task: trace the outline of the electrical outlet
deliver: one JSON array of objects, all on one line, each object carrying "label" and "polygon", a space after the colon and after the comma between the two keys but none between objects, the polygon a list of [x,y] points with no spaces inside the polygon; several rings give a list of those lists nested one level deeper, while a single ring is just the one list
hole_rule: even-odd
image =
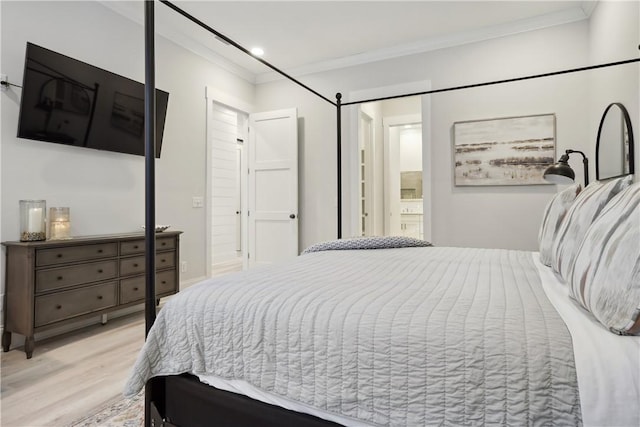
[{"label": "electrical outlet", "polygon": [[181,261],[181,272],[183,273],[187,272],[187,262],[185,261]]},{"label": "electrical outlet", "polygon": [[192,196],[192,207],[195,208],[202,208],[204,205],[204,198],[202,197],[198,197],[194,196],[193,198]]}]

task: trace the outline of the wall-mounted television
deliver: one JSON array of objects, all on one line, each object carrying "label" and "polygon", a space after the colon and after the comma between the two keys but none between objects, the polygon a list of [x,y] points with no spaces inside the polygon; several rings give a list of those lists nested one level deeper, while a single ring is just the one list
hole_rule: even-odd
[{"label": "wall-mounted television", "polygon": [[[144,84],[28,42],[26,50],[24,76],[17,137],[22,138],[145,156],[144,132]],[[160,157],[169,94],[156,88],[156,158]]]}]

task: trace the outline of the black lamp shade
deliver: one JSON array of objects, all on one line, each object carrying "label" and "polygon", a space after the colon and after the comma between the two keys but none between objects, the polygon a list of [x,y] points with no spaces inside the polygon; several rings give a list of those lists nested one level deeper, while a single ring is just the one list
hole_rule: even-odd
[{"label": "black lamp shade", "polygon": [[557,184],[569,184],[575,181],[575,173],[571,167],[569,166],[567,162],[560,159],[557,163],[547,168],[544,173],[543,178],[548,181]]}]

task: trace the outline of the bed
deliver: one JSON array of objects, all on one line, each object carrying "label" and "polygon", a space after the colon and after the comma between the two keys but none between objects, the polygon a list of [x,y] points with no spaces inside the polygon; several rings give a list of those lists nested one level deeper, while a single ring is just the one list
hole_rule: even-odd
[{"label": "bed", "polygon": [[[582,191],[577,183],[558,193],[550,202],[541,225],[541,252],[472,248],[434,247],[416,239],[395,237],[343,239],[312,246],[293,261],[208,280],[185,290],[167,302],[157,318],[127,384],[126,395],[134,396],[151,379],[184,382],[167,387],[161,419],[174,425],[282,425],[283,414],[268,424],[261,417],[263,409],[255,409],[258,419],[219,421],[209,407],[207,386],[201,385],[195,396],[176,392],[196,380],[214,387],[223,397],[230,393],[310,417],[309,425],[383,426],[454,425],[550,425],[631,426],[640,425],[640,336],[633,336],[640,331],[640,185],[629,176],[593,183]],[[186,412],[184,408],[203,398],[205,403]],[[291,425],[308,425],[297,418]]]},{"label": "bed", "polygon": [[[146,388],[145,425],[214,426],[545,425],[640,426],[640,266],[639,183],[632,184],[633,164],[625,176],[593,183],[584,189],[572,185],[554,196],[547,207],[540,230],[540,252],[493,249],[434,247],[408,239],[343,239],[313,247],[293,261],[202,282],[168,300],[156,319],[153,274],[147,278],[147,340],[127,383],[125,394],[131,396]],[[151,115],[154,96],[153,46],[147,43],[146,111]],[[638,62],[632,60],[515,79],[423,92],[432,93]],[[153,157],[147,160],[147,229],[153,229]],[[338,238],[341,238],[340,120],[341,96],[336,99],[338,132]],[[146,40],[153,39],[153,2],[146,2]],[[153,120],[144,124],[148,147],[153,147]],[[148,255],[154,252],[154,235],[150,230],[146,235]],[[236,44],[190,16],[185,16],[218,36]],[[153,256],[148,256],[147,271],[154,271]]]},{"label": "bed", "polygon": [[[638,425],[640,337],[616,337],[570,302],[567,288],[548,267],[541,264],[538,253],[493,249],[418,247],[371,250],[323,251],[306,254],[289,263],[206,281],[169,300],[160,312],[127,387],[129,396],[138,392],[150,377],[188,373],[217,388],[344,425],[355,426],[400,425],[582,425]],[[165,418],[177,425],[201,425],[169,413]]]}]

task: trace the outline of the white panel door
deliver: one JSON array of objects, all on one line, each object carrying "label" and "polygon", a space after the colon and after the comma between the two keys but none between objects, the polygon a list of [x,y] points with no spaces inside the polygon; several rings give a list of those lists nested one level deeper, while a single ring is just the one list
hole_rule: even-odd
[{"label": "white panel door", "polygon": [[240,182],[239,178],[240,168],[238,161],[238,112],[219,104],[212,102],[208,113],[209,142],[211,147],[209,163],[211,170],[211,186],[210,209],[212,213],[211,218],[212,265],[229,261],[239,257],[238,227],[239,223],[239,216],[235,213],[239,211],[238,202],[240,195]]},{"label": "white panel door", "polygon": [[248,267],[281,261],[298,255],[298,179],[297,164],[298,160],[297,137],[297,109],[287,109],[250,115],[249,174],[249,207],[248,211],[249,233],[249,244]]}]

